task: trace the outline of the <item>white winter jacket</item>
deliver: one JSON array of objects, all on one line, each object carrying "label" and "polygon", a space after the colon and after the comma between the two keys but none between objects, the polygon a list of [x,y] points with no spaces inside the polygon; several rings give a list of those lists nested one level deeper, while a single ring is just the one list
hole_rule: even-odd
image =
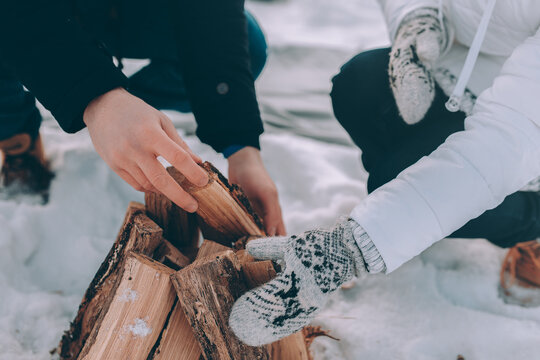
[{"label": "white winter jacket", "polygon": [[[404,171],[394,180],[375,191],[353,210],[351,215],[368,233],[385,261],[388,271],[392,271],[436,242],[449,235],[472,219],[500,204],[506,196],[517,191],[540,173],[540,0],[497,0],[476,66],[468,86],[475,94],[480,94],[472,113],[465,121],[465,131],[453,134],[435,151]],[[481,18],[489,0],[380,0],[393,39],[403,17],[419,7],[441,7],[448,22],[448,30],[454,41],[438,65],[449,69],[458,76]]]}]

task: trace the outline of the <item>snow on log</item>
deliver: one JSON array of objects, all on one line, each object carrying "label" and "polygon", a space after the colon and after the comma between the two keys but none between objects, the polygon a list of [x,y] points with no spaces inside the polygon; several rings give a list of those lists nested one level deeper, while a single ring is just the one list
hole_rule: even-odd
[{"label": "snow on log", "polygon": [[95,327],[84,347],[79,358],[83,360],[115,360],[119,359],[146,360],[154,345],[172,309],[176,296],[170,277],[175,271],[145,256],[130,252],[124,266],[123,274],[107,311],[104,315],[99,325]]}]

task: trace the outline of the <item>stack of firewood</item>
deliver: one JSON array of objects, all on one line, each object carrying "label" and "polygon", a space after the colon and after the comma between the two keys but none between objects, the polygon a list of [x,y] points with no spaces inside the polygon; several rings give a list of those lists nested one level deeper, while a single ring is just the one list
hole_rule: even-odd
[{"label": "stack of firewood", "polygon": [[[74,321],[63,337],[57,350],[61,359],[100,360],[149,360],[254,359],[305,360],[310,358],[306,344],[307,333],[298,333],[268,346],[250,347],[240,342],[228,328],[228,316],[233,303],[242,293],[271,279],[277,273],[271,261],[257,262],[242,249],[251,237],[264,237],[263,225],[238,187],[229,185],[226,179],[211,165],[206,163],[204,167],[210,178],[209,184],[202,188],[194,187],[174,169],[168,169],[174,179],[200,203],[197,215],[186,213],[162,195],[146,194],[146,205],[131,203],[117,239],[86,292]],[[201,231],[205,240],[198,248]]]}]

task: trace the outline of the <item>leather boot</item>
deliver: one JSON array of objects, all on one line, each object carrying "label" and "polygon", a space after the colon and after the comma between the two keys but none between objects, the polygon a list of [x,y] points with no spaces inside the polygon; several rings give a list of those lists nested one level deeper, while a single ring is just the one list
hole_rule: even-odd
[{"label": "leather boot", "polygon": [[18,134],[10,138],[0,141],[0,154],[2,161],[2,167],[0,171],[0,183],[6,192],[10,195],[15,195],[21,193],[29,193],[42,195],[45,202],[48,201],[48,193],[51,181],[54,176],[50,170],[48,161],[45,158],[41,137],[39,136],[34,140],[27,134]]},{"label": "leather boot", "polygon": [[500,275],[501,288],[507,297],[512,297],[513,301],[508,302],[517,303],[526,306],[536,306],[540,305],[540,242],[536,240],[526,242],[517,244],[509,250],[503,262]]}]

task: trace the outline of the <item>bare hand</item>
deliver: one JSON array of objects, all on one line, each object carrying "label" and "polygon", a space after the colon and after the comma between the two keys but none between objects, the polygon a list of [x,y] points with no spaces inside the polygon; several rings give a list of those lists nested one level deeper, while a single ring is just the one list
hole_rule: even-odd
[{"label": "bare hand", "polygon": [[197,210],[198,205],[195,199],[181,188],[166,171],[157,158],[161,156],[177,169],[190,181],[195,185],[202,186],[206,185],[208,181],[208,174],[197,165],[202,160],[192,152],[184,141],[180,137],[171,121],[162,113],[120,87],[108,92],[93,100],[87,107],[84,113],[83,119],[88,128],[93,143],[97,152],[110,167],[114,171],[134,188],[139,191],[147,191],[160,192],[187,211],[192,212]]},{"label": "bare hand", "polygon": [[286,232],[278,197],[278,193],[275,185],[264,166],[259,150],[253,147],[245,147],[228,158],[229,164],[229,180],[233,183],[237,184],[242,188],[253,205],[256,212],[262,216],[265,224],[266,231],[269,236],[282,235],[286,235]]}]

